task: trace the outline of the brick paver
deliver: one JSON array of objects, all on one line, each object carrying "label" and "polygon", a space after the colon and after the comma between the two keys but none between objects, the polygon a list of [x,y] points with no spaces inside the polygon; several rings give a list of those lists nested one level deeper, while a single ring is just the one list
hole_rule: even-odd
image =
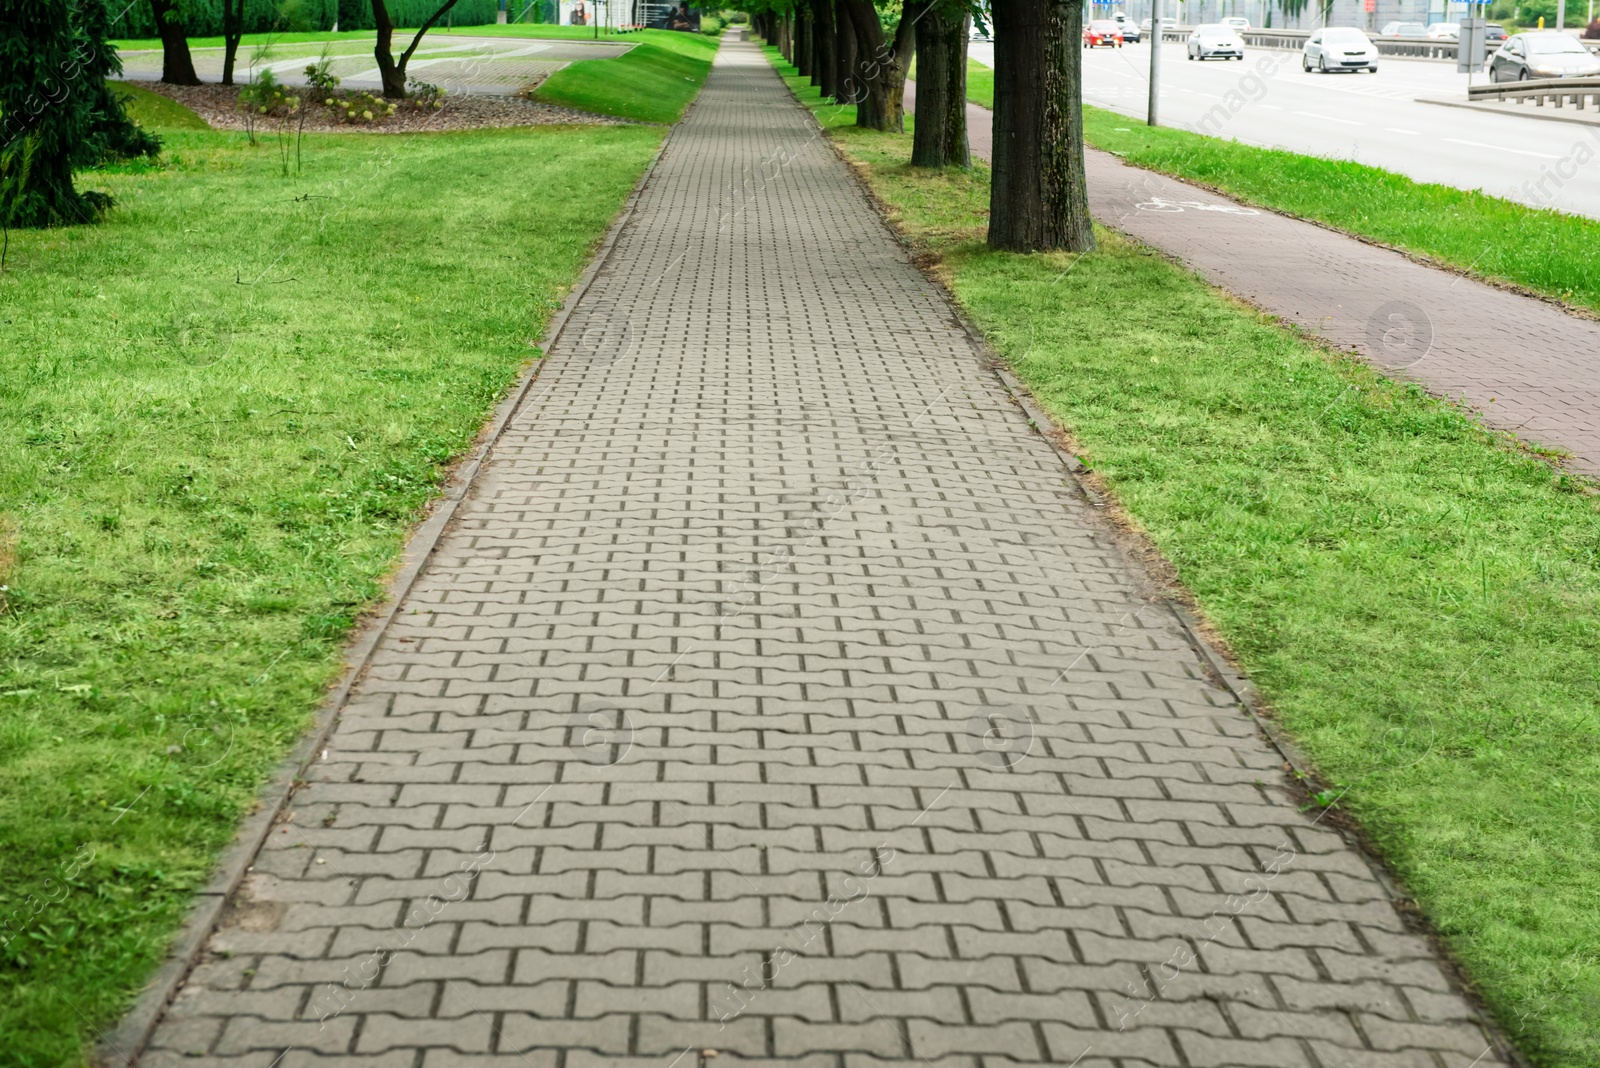
[{"label": "brick paver", "polygon": [[[1207,190],[1120,162],[1114,155],[1090,149],[1086,155],[1091,212],[1099,220],[1181,260],[1212,283],[1344,349],[1358,351],[1384,369],[1480,411],[1487,425],[1571,454],[1573,469],[1600,476],[1600,323],[1572,315],[1551,304],[1465,278],[1312,224],[1260,209],[1243,208]],[[990,159],[992,112],[969,104],[968,118],[974,155]]]},{"label": "brick paver", "polygon": [[842,1068],[870,1064],[1467,1068],[1502,1063],[1425,940],[1409,932],[1363,857],[1293,803],[1280,757],[1206,670],[1183,630],[973,351],[947,305],[911,264],[754,46],[730,41],[542,376],[471,489],[283,824],[257,861],[242,900],[157,1032],[145,1065],[695,1066],[766,1061]]}]

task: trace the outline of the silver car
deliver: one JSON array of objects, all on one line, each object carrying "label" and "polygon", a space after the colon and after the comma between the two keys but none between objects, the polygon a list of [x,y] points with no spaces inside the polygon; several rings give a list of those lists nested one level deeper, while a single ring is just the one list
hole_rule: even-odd
[{"label": "silver car", "polygon": [[1557,31],[1540,31],[1513,34],[1494,54],[1488,62],[1489,79],[1494,82],[1573,77],[1588,77],[1600,75],[1600,58],[1589,52],[1577,38]]},{"label": "silver car", "polygon": [[1195,28],[1188,39],[1186,56],[1190,60],[1206,60],[1212,58],[1244,60],[1244,42],[1232,28],[1221,24],[1204,24]]},{"label": "silver car", "polygon": [[1302,67],[1304,71],[1316,70],[1325,74],[1337,69],[1354,71],[1365,69],[1375,74],[1378,70],[1378,49],[1362,30],[1351,27],[1329,27],[1312,32],[1303,47]]}]

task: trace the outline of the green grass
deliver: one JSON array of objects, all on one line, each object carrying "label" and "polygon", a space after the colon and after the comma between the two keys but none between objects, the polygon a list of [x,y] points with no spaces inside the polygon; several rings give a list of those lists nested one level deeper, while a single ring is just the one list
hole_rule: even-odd
[{"label": "green grass", "polygon": [[[248,56],[252,48],[264,42],[281,45],[329,41],[354,41],[362,39],[375,40],[374,31],[369,30],[343,31],[272,32],[268,33],[247,34],[242,37],[238,53],[241,58]],[[120,51],[147,50],[161,50],[162,44],[159,39],[130,38],[112,40],[111,44]],[[191,49],[206,48],[220,48],[225,46],[225,38],[217,37],[190,37],[188,42]],[[460,33],[464,31],[454,30],[450,33]]]},{"label": "green grass", "polygon": [[[705,81],[720,41],[707,35],[657,30],[646,30],[624,34],[599,33],[599,40],[634,45],[625,55],[612,59],[583,60],[569,64],[541,84],[533,96],[543,102],[641,122],[669,124],[678,121]],[[594,27],[513,24],[432,31],[432,35],[505,37],[588,41],[596,39]],[[248,57],[252,39],[286,46],[327,40],[357,44],[375,39],[371,30],[337,34],[329,33],[255,35],[240,46],[240,57]],[[159,47],[159,41],[119,41],[119,48]],[[191,47],[221,46],[221,38],[192,40]],[[293,54],[292,48],[278,55]]]},{"label": "green grass", "polygon": [[115,89],[118,95],[124,99],[127,112],[130,118],[143,127],[154,130],[209,130],[209,125],[198,114],[167,97],[131,83],[117,83]]},{"label": "green grass", "polygon": [[974,60],[968,60],[967,69],[968,88],[967,93],[969,100],[992,110],[994,106],[994,70]]},{"label": "green grass", "polygon": [[647,122],[676,123],[698,93],[706,77],[720,40],[700,34],[653,30],[626,35],[625,40],[637,43],[628,53],[615,59],[576,61],[550,77],[535,91],[535,98],[543,102]]},{"label": "green grass", "polygon": [[1420,182],[1370,166],[1257,147],[1164,127],[1152,128],[1112,112],[1086,106],[1085,132],[1090,144],[1120,154],[1128,163],[1210,185],[1245,201],[1313,220],[1424,255],[1483,277],[1507,281],[1584,308],[1600,312],[1600,221],[1529,207],[1479,192]]},{"label": "green grass", "polygon": [[1170,561],[1269,701],[1408,885],[1524,1049],[1543,1068],[1592,1068],[1600,1057],[1600,695],[1600,498],[1536,458],[1506,447],[1455,408],[1324,350],[1229,300],[1164,258],[1102,229],[1100,251],[1086,256],[994,254],[985,247],[988,171],[928,173],[907,167],[910,137],[858,131],[849,110],[820,104],[815,90],[789,79],[868,175],[898,224],[934,258],[960,301],[1044,405],[1068,430],[1085,462]]},{"label": "green grass", "polygon": [[[1118,154],[1131,164],[1209,185],[1241,200],[1319,222],[1425,256],[1478,276],[1510,283],[1600,313],[1600,221],[1530,207],[1479,192],[1415,181],[1389,171],[1356,163],[1251,146],[1168,127],[1151,128],[1117,113],[1086,105],[1085,133],[1088,144]],[[969,60],[968,100],[993,108],[993,71]]]},{"label": "green grass", "polygon": [[[352,621],[370,605],[447,462],[468,447],[488,412],[531,358],[549,317],[664,135],[657,127],[548,127],[414,136],[307,136],[304,178],[283,178],[272,144],[253,150],[237,135],[166,128],[163,161],[82,176],[82,185],[114,193],[120,204],[101,226],[13,234],[0,289],[0,922],[19,908],[16,934],[0,950],[0,1063],[28,1068],[80,1065],[85,1039],[113,1023],[162,955],[168,939],[262,782],[303,731],[339,665]],[[549,197],[581,174],[585,196]]]}]

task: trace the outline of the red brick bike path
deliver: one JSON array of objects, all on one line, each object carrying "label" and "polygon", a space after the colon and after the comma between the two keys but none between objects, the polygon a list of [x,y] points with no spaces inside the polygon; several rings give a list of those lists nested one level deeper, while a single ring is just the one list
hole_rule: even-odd
[{"label": "red brick bike path", "polygon": [[[1091,149],[1086,154],[1090,207],[1096,219],[1182,261],[1209,282],[1344,349],[1357,351],[1382,369],[1477,410],[1487,425],[1571,454],[1571,468],[1600,476],[1600,324],[1574,315],[1544,301],[1495,288],[1311,223],[1235,202],[1203,188],[1122,163],[1115,155]],[[968,119],[973,154],[990,160],[992,111],[969,104]],[[914,108],[914,89],[908,83],[906,109]]]}]

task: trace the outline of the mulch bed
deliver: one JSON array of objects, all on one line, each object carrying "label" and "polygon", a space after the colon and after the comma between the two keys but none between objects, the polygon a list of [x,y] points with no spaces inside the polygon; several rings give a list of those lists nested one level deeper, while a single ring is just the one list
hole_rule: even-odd
[{"label": "mulch bed", "polygon": [[[556,124],[629,124],[624,120],[536,102],[519,96],[466,93],[446,96],[440,108],[421,108],[402,101],[394,114],[373,123],[336,121],[332,110],[317,104],[308,109],[303,129],[308,132],[400,133]],[[216,130],[246,130],[245,117],[236,104],[240,86],[205,84],[198,86],[175,86],[157,82],[140,81],[133,83],[166,96],[197,113]],[[258,130],[275,131],[283,119],[266,115],[257,121]],[[315,91],[302,87],[286,87],[303,98],[310,98]],[[298,117],[288,120],[294,128],[299,129]]]}]

